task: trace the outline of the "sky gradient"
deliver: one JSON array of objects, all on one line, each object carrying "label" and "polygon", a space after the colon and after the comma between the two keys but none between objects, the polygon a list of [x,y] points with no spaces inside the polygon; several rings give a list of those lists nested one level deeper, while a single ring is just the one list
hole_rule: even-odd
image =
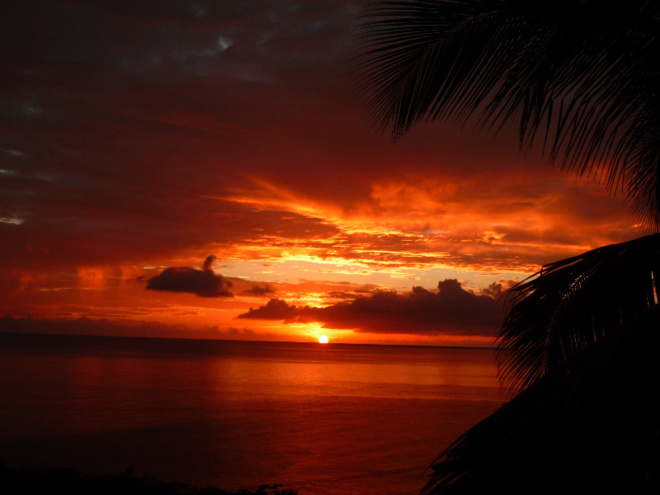
[{"label": "sky gradient", "polygon": [[42,331],[176,337],[312,341],[324,333],[334,342],[482,345],[491,341],[502,318],[501,291],[548,263],[606,244],[628,240],[645,233],[626,211],[623,201],[588,178],[579,179],[545,165],[540,152],[519,154],[514,131],[506,129],[496,137],[440,122],[420,126],[395,143],[367,126],[355,86],[355,33],[362,1],[127,1],[17,1],[0,20],[0,243],[0,316],[0,331]]}]

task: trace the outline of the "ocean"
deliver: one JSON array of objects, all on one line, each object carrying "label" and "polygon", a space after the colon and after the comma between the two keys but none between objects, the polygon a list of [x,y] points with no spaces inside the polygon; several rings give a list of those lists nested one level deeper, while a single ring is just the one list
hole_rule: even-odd
[{"label": "ocean", "polygon": [[120,473],[130,467],[136,475],[226,489],[255,488],[279,483],[298,490],[301,495],[405,495],[418,493],[427,481],[426,467],[459,435],[502,405],[492,350],[448,348],[325,344],[20,335],[0,335],[0,459],[10,466],[71,467],[93,474]]}]

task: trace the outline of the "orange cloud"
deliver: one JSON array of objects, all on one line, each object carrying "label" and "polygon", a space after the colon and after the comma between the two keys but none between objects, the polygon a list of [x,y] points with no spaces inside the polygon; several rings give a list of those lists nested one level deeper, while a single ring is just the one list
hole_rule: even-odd
[{"label": "orange cloud", "polygon": [[[538,167],[540,157],[518,155],[514,132],[504,129],[497,141],[440,123],[418,127],[396,144],[365,127],[351,82],[353,3],[330,2],[292,10],[275,1],[254,10],[209,10],[199,18],[161,4],[145,10],[88,9],[89,22],[80,23],[75,9],[59,8],[56,23],[48,17],[49,9],[19,7],[8,13],[7,25],[23,26],[9,37],[3,53],[26,55],[4,57],[5,84],[0,157],[0,239],[0,312],[71,320],[82,316],[127,321],[174,322],[196,328],[206,325],[229,329],[234,318],[263,297],[284,299],[297,305],[326,306],[369,297],[374,290],[408,290],[413,284],[431,286],[439,279],[456,278],[479,290],[498,280],[524,277],[544,263],[639,235],[618,199],[608,198],[598,186]],[[253,321],[256,334],[281,335],[286,332],[271,321]],[[216,273],[197,268],[209,252],[217,254]],[[153,19],[165,19],[181,29],[163,32]],[[166,290],[145,291],[150,279]],[[198,297],[233,292],[234,298]]]},{"label": "orange cloud", "polygon": [[[370,270],[388,270],[406,267],[420,270],[436,267],[451,267],[482,271],[492,270],[531,273],[541,265],[554,259],[570,256],[600,244],[620,241],[635,234],[626,215],[613,204],[605,210],[609,200],[597,186],[564,176],[554,176],[549,181],[546,174],[516,173],[489,175],[480,181],[467,177],[400,176],[394,181],[372,183],[372,196],[363,199],[359,208],[344,212],[339,205],[329,206],[306,199],[301,202],[292,191],[260,183],[261,189],[252,199],[245,193],[238,200],[244,207],[259,208],[262,215],[271,208],[290,212],[291,216],[281,215],[281,229],[270,233],[262,230],[248,242],[235,244],[229,256],[245,259],[301,259],[331,266],[362,266]],[[296,218],[296,230],[286,229],[287,222]],[[324,233],[315,228],[324,225]],[[222,200],[230,203],[231,196]]]}]

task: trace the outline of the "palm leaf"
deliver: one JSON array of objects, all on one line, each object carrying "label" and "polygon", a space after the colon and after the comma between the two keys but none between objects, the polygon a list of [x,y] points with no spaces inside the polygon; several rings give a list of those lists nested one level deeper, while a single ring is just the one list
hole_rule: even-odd
[{"label": "palm leaf", "polygon": [[604,337],[619,332],[658,305],[660,266],[660,233],[631,241],[599,248],[574,257],[544,266],[540,272],[512,289],[509,296],[510,309],[499,335],[498,363],[503,384],[515,390],[525,388],[547,374],[561,369],[575,357]]},{"label": "palm leaf", "polygon": [[[660,62],[659,56],[660,4],[644,0],[612,1],[504,0],[394,0],[371,3],[366,9],[359,33],[361,82],[360,90],[366,102],[367,117],[381,132],[391,127],[394,140],[421,122],[447,118],[463,125],[471,121],[496,131],[512,123],[518,126],[521,148],[528,151],[539,145],[549,160],[567,169],[599,179],[611,190],[622,190],[634,214],[657,230],[660,225]],[[554,493],[579,480],[579,488],[592,493],[601,489],[657,493],[660,468],[659,349],[658,275],[660,268],[660,235],[601,248],[547,266],[511,291],[510,310],[499,337],[498,362],[504,385],[522,393],[460,438],[433,463],[433,476],[423,493]]]},{"label": "palm leaf", "polygon": [[655,307],[641,318],[621,331],[602,339],[562,369],[546,374],[510,402],[468,431],[438,457],[431,467],[432,475],[422,494],[561,493],[568,491],[588,493],[658,493],[660,470],[660,309]]},{"label": "palm leaf", "polygon": [[660,225],[660,92],[660,48],[660,9],[657,2],[634,0],[622,2],[588,0],[577,2],[506,0],[403,0],[375,2],[366,7],[358,37],[361,48],[359,67],[361,78],[359,89],[366,101],[367,119],[380,131],[391,127],[395,140],[423,121],[451,119],[464,124],[474,115],[481,124],[497,130],[509,122],[518,124],[521,148],[530,150],[539,137],[549,160],[578,173],[598,178],[611,189],[622,189],[637,217],[656,227]]}]

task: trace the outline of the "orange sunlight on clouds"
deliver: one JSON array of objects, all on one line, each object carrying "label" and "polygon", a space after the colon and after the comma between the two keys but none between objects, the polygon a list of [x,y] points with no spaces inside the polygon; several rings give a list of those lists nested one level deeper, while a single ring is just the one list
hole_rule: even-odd
[{"label": "orange sunlight on clouds", "polygon": [[[548,263],[592,248],[637,237],[641,233],[618,197],[608,197],[600,185],[555,171],[543,164],[540,154],[519,155],[515,130],[503,129],[497,139],[441,123],[419,126],[395,143],[370,129],[363,120],[353,78],[355,4],[328,2],[319,9],[289,9],[275,2],[256,13],[238,10],[231,16],[191,17],[160,4],[130,13],[109,6],[90,11],[98,30],[87,30],[77,17],[70,22],[50,23],[47,9],[22,9],[25,19],[8,18],[9,24],[24,26],[7,40],[6,52],[26,54],[4,60],[6,78],[0,150],[0,236],[3,242],[0,275],[0,331],[60,332],[175,337],[317,341],[324,334],[333,342],[400,343],[419,345],[487,345],[493,339],[502,308],[492,305],[500,293]],[[155,19],[171,19],[180,29],[165,33],[153,28]],[[216,50],[219,32],[232,33],[232,45],[227,50]],[[76,11],[57,6],[63,20]]]}]

